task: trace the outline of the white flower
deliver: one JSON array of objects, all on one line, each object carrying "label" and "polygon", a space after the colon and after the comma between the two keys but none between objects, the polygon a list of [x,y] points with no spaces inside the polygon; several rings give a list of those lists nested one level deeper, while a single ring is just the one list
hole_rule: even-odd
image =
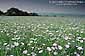
[{"label": "white flower", "polygon": [[55,43],[53,43],[53,46],[57,46],[57,44]]},{"label": "white flower", "polygon": [[80,43],[83,43],[83,40],[80,40]]},{"label": "white flower", "polygon": [[19,40],[21,38],[19,37],[15,39]]},{"label": "white flower", "polygon": [[76,37],[79,39],[81,39],[81,37]]},{"label": "white flower", "polygon": [[42,49],[43,48],[38,48],[38,50]]},{"label": "white flower", "polygon": [[54,24],[49,24],[52,25]]},{"label": "white flower", "polygon": [[25,43],[21,42],[22,45],[25,45],[23,44]]},{"label": "white flower", "polygon": [[77,54],[77,52],[74,52],[74,54]]},{"label": "white flower", "polygon": [[44,50],[40,50],[39,53],[42,53],[43,51]]},{"label": "white flower", "polygon": [[13,55],[8,55],[11,56],[15,56]]},{"label": "white flower", "polygon": [[51,47],[52,50],[55,50],[55,47]]},{"label": "white flower", "polygon": [[65,55],[68,56],[70,55]]},{"label": "white flower", "polygon": [[16,34],[17,32],[18,31],[13,32]]},{"label": "white flower", "polygon": [[49,35],[53,35],[53,33],[49,33]]},{"label": "white flower", "polygon": [[9,36],[9,33],[7,33],[7,36]]},{"label": "white flower", "polygon": [[33,49],[34,49],[34,47],[30,47]]},{"label": "white flower", "polygon": [[27,52],[29,51],[25,50],[24,49],[23,54],[27,54]]},{"label": "white flower", "polygon": [[49,47],[46,48],[48,49],[46,50],[51,51],[51,48]]},{"label": "white flower", "polygon": [[16,38],[12,38],[12,40],[16,40]]},{"label": "white flower", "polygon": [[55,48],[56,49],[58,49],[57,45]]},{"label": "white flower", "polygon": [[76,56],[80,56],[77,52]]},{"label": "white flower", "polygon": [[71,40],[73,38],[68,38]]},{"label": "white flower", "polygon": [[72,35],[70,32],[69,35]]},{"label": "white flower", "polygon": [[75,42],[73,39],[72,42]]},{"label": "white flower", "polygon": [[14,42],[14,45],[17,46],[20,44],[18,42]]},{"label": "white flower", "polygon": [[58,46],[58,49],[61,50],[64,48],[62,46]]},{"label": "white flower", "polygon": [[30,43],[33,43],[33,41],[30,41]]},{"label": "white flower", "polygon": [[45,44],[41,44],[44,45],[45,47]]},{"label": "white flower", "polygon": [[83,48],[81,47],[76,48],[79,50],[83,50]]},{"label": "white flower", "polygon": [[33,52],[31,52],[32,56],[36,56],[37,54]]},{"label": "white flower", "polygon": [[82,39],[85,40],[85,38]]},{"label": "white flower", "polygon": [[15,46],[16,45],[11,45],[11,48],[14,48]]},{"label": "white flower", "polygon": [[60,31],[55,31],[58,32]]},{"label": "white flower", "polygon": [[69,45],[72,43],[68,42],[68,46]]},{"label": "white flower", "polygon": [[42,24],[45,25],[47,24]]},{"label": "white flower", "polygon": [[29,56],[31,54],[26,54]]},{"label": "white flower", "polygon": [[81,33],[84,33],[82,30]]},{"label": "white flower", "polygon": [[67,48],[71,47],[69,45],[65,45],[66,49]]},{"label": "white flower", "polygon": [[31,44],[30,43],[26,44],[30,46]]},{"label": "white flower", "polygon": [[68,40],[69,39],[67,35],[66,37],[63,38],[66,40]]},{"label": "white flower", "polygon": [[4,31],[1,31],[2,34]]},{"label": "white flower", "polygon": [[2,44],[5,45],[7,45],[7,43]]},{"label": "white flower", "polygon": [[18,35],[15,35],[15,37],[18,37]]},{"label": "white flower", "polygon": [[55,52],[52,54],[56,55],[59,53]]},{"label": "white flower", "polygon": [[49,30],[46,30],[46,32],[49,32]]}]

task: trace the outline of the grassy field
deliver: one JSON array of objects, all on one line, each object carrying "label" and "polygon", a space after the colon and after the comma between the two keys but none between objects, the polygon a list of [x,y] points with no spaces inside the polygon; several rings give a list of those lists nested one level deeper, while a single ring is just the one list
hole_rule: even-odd
[{"label": "grassy field", "polygon": [[85,17],[73,17],[69,16],[65,17],[39,17],[33,16],[35,17],[28,16],[30,17],[25,16],[27,17],[22,16],[18,17],[20,16],[13,17],[15,16],[0,16],[0,56],[85,56]]}]

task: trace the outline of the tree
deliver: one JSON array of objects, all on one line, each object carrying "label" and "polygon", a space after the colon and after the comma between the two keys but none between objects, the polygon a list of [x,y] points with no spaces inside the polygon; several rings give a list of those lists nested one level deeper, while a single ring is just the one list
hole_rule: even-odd
[{"label": "tree", "polygon": [[0,15],[4,15],[5,14],[1,11],[0,10]]},{"label": "tree", "polygon": [[36,13],[28,13],[23,11],[16,8],[10,8],[10,10],[9,8],[5,14],[7,16],[38,16],[38,14]]}]

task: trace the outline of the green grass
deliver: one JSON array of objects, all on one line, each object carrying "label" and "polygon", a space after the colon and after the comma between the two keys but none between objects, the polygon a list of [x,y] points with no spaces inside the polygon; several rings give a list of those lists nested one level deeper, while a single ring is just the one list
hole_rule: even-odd
[{"label": "green grass", "polygon": [[85,17],[73,17],[69,16],[65,17],[39,17],[33,16],[35,17],[28,16],[30,17],[26,16],[27,17],[22,16],[18,17],[20,16],[0,16],[0,56],[76,56],[80,55],[81,56],[85,56]]}]

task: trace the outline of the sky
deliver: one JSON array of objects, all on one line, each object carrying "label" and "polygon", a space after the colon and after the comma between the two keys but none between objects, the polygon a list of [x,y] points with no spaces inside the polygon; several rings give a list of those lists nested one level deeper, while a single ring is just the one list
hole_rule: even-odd
[{"label": "sky", "polygon": [[[67,0],[0,0],[0,9],[1,11],[5,11],[10,8],[13,7],[18,8],[22,10],[24,10],[30,12],[43,13],[61,13],[74,14],[85,14],[85,3],[78,4],[80,3],[77,4],[79,5],[56,5],[59,3],[55,2],[57,3],[52,3],[52,1],[69,1]],[[84,0],[69,0],[72,1],[83,1],[84,3]],[[51,3],[48,2],[51,1]]]}]

